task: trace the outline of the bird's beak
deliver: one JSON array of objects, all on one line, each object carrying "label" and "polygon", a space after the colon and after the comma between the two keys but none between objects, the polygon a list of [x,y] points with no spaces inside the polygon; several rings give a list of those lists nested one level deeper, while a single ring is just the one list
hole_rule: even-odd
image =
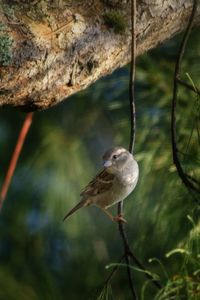
[{"label": "bird's beak", "polygon": [[110,160],[104,161],[103,167],[104,166],[106,168],[110,167],[111,165],[112,167],[112,162]]}]

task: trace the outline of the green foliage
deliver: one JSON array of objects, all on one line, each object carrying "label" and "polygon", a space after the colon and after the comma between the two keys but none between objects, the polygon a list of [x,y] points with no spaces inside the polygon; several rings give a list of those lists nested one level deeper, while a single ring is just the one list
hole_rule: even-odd
[{"label": "green foliage", "polygon": [[[181,257],[180,267],[178,271],[169,278],[165,284],[162,290],[156,295],[155,300],[166,300],[175,298],[176,299],[198,300],[200,297],[200,272],[199,249],[200,244],[199,235],[199,228],[198,231],[198,236],[196,236],[196,240],[198,251],[198,253],[193,249],[187,245],[185,249],[175,249],[166,255],[170,258],[173,255],[180,255]],[[189,243],[194,242],[194,241],[189,240]]]},{"label": "green foliage", "polygon": [[126,28],[126,22],[124,17],[119,12],[115,10],[111,10],[111,11],[106,12],[103,16],[105,24],[113,29],[116,34],[120,34],[124,32]]},{"label": "green foliage", "polygon": [[[158,262],[161,268],[161,271],[164,275],[163,286],[156,295],[154,299],[157,300],[182,299],[193,300],[198,300],[200,297],[200,259],[199,261],[200,254],[199,250],[200,244],[200,224],[195,224],[192,218],[189,215],[188,218],[191,221],[194,228],[191,232],[190,237],[185,245],[185,248],[178,248],[173,250],[166,254],[169,261],[173,256],[180,255],[181,257],[179,270],[177,270],[176,274],[169,276],[167,270],[161,261],[155,258],[148,261],[151,262]],[[161,280],[160,275],[151,272],[147,270],[142,270],[130,264],[130,268],[135,271],[145,273],[149,275],[156,280],[159,281]],[[146,291],[147,287],[150,283],[150,281],[145,281],[141,290],[140,300],[148,299],[148,295],[146,298]],[[108,299],[110,291],[107,283],[103,288],[100,294],[102,300]],[[109,269],[115,267],[123,268],[123,267],[127,268],[127,264],[123,263],[112,263],[105,268]]]}]

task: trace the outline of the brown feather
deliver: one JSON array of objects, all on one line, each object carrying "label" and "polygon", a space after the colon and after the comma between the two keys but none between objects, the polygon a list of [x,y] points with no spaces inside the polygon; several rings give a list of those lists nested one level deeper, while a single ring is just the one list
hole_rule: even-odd
[{"label": "brown feather", "polygon": [[76,206],[67,213],[63,219],[64,222],[65,220],[66,219],[75,212],[79,209],[81,208],[89,205],[89,201],[85,200],[81,200]]},{"label": "brown feather", "polygon": [[106,191],[110,189],[113,183],[114,176],[113,174],[109,174],[105,169],[96,175],[96,176],[85,188],[81,193],[80,195],[84,198],[88,198],[89,197],[94,196],[100,193],[104,193]]}]

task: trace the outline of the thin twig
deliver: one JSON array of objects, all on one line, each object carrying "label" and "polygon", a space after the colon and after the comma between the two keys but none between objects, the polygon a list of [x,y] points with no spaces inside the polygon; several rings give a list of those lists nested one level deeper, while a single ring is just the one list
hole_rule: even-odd
[{"label": "thin twig", "polygon": [[[108,282],[109,284],[111,280],[115,274],[119,266],[117,265],[114,267],[113,268],[111,272],[105,281],[104,286],[108,284]],[[118,264],[121,263],[125,256],[125,255],[126,254],[122,255],[120,259],[118,260]]]},{"label": "thin twig", "polygon": [[200,186],[200,182],[196,179],[190,175],[189,174],[185,174],[188,178],[198,185]]},{"label": "thin twig", "polygon": [[15,148],[12,155],[8,169],[0,192],[0,211],[2,207],[2,206],[7,194],[8,189],[12,179],[16,166],[18,159],[20,154],[26,137],[30,127],[31,123],[32,123],[33,113],[31,112],[32,113],[27,113],[27,114],[20,132]]},{"label": "thin twig", "polygon": [[[137,258],[129,248],[129,255],[137,266],[142,270],[144,271],[148,271],[147,270]],[[159,289],[163,288],[162,287],[162,286],[159,281],[153,278],[153,276],[146,272],[144,272],[144,273],[147,278],[147,279],[151,280],[151,281],[155,286],[156,287]]]},{"label": "thin twig", "polygon": [[[125,254],[129,254],[128,255],[138,267],[144,271],[146,271],[147,270],[139,260],[133,253],[130,248],[127,236],[125,230],[124,226],[120,226],[120,222],[119,224],[119,229],[121,237],[122,235],[123,241],[123,242],[125,250]],[[156,287],[160,289],[162,288],[162,285],[158,282],[160,281],[155,280],[149,273],[145,272],[145,276],[148,277],[146,278],[151,280],[151,281],[155,286]]]},{"label": "thin twig", "polygon": [[174,78],[173,98],[172,99],[171,120],[171,138],[172,146],[173,160],[180,178],[186,187],[198,193],[200,193],[200,189],[197,188],[188,178],[183,170],[180,160],[179,160],[177,143],[176,122],[176,109],[177,103],[178,85],[180,76],[180,72],[181,62],[182,61],[185,50],[186,45],[191,31],[195,14],[197,6],[197,1],[195,0],[193,2],[193,6],[190,18],[182,41],[180,47],[175,67]]},{"label": "thin twig", "polygon": [[200,95],[200,90],[198,88],[194,87],[190,84],[182,80],[178,77],[177,78],[177,82],[183,86],[184,86],[197,94]]},{"label": "thin twig", "polygon": [[[130,250],[129,244],[124,224],[121,222],[119,222],[119,232],[122,239],[123,245],[124,246],[125,258],[127,266],[127,271],[129,283],[130,288],[132,293],[133,299],[138,299],[134,286],[132,281],[131,274],[130,266],[129,257],[131,251]],[[120,215],[123,211],[123,202],[120,202],[118,206],[118,215]]]},{"label": "thin twig", "polygon": [[136,123],[135,104],[135,83],[134,85],[135,79],[135,75],[136,55],[136,7],[136,0],[132,0],[131,3],[131,18],[132,30],[131,49],[131,64],[130,71],[129,90],[129,94],[130,114],[130,137],[129,150],[131,154],[134,150],[135,141]]}]

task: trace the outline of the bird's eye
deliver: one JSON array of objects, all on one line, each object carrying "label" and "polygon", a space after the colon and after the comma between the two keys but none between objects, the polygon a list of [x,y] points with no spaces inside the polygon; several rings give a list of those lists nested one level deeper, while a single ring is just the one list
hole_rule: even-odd
[{"label": "bird's eye", "polygon": [[117,159],[117,155],[113,155],[113,159]]}]

